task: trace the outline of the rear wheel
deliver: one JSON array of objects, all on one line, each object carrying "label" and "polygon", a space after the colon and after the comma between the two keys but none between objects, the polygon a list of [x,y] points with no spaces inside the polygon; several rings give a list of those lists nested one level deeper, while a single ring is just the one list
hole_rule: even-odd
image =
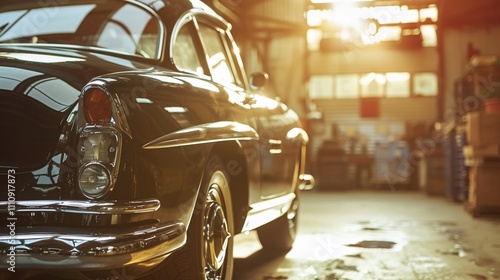
[{"label": "rear wheel", "polygon": [[295,240],[297,229],[299,206],[298,190],[296,190],[295,195],[296,195],[287,213],[275,220],[269,223],[264,225],[257,229],[258,236],[264,250],[286,251],[291,249]]},{"label": "rear wheel", "polygon": [[163,268],[146,279],[169,280],[228,280],[232,279],[233,263],[233,242],[234,230],[232,206],[228,181],[221,160],[215,156],[210,159],[205,171],[203,181],[189,229],[187,243],[183,248],[167,259]]}]

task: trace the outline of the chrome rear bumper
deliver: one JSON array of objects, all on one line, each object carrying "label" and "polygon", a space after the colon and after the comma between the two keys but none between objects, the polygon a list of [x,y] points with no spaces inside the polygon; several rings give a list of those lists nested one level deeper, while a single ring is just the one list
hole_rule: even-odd
[{"label": "chrome rear bumper", "polygon": [[121,201],[100,201],[96,202],[73,200],[64,201],[58,200],[38,200],[16,201],[14,206],[11,210],[12,205],[6,201],[0,201],[0,213],[7,213],[8,211],[19,212],[58,212],[82,214],[139,214],[143,213],[154,212],[159,209],[160,205],[159,201],[155,199],[145,199],[147,200]]},{"label": "chrome rear bumper", "polygon": [[[15,219],[8,218],[8,222],[12,221],[14,227],[0,233],[0,267],[8,267],[13,265],[9,261],[13,260],[17,269],[37,269],[91,271],[110,270],[136,264],[160,261],[185,244],[187,235],[184,223],[177,221],[163,223],[159,222],[139,225],[130,225],[124,224],[105,227],[25,227],[15,227]],[[82,201],[25,201],[16,203],[16,212],[66,212],[86,214],[136,214],[156,211],[159,207],[159,202],[152,200],[145,201],[119,202],[112,201],[108,202],[90,203]],[[0,202],[0,212],[7,212],[7,204]]]}]

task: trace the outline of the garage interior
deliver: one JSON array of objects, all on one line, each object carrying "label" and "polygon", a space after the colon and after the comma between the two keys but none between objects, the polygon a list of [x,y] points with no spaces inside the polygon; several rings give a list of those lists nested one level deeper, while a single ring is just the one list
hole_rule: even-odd
[{"label": "garage interior", "polygon": [[[468,198],[466,162],[484,159],[484,151],[473,147],[497,144],[497,135],[485,132],[481,126],[497,124],[492,116],[484,117],[483,101],[495,96],[498,79],[497,60],[500,32],[497,1],[484,0],[474,3],[467,1],[406,0],[357,1],[337,0],[289,1],[270,0],[250,1],[227,1],[206,1],[233,24],[233,33],[239,44],[248,72],[263,71],[270,75],[270,81],[262,93],[280,99],[299,114],[310,135],[310,165],[318,180],[318,188],[345,189],[386,185],[388,180],[391,187],[421,189],[431,194],[444,195],[453,199],[464,200]],[[328,164],[339,172],[338,176],[322,176]]]},{"label": "garage interior", "polygon": [[[314,190],[300,191],[300,210],[294,247],[288,251],[264,251],[255,231],[249,231],[235,236],[233,280],[494,280],[500,278],[500,0],[202,0],[230,23],[248,73],[267,72],[270,78],[260,93],[284,102],[298,114],[309,136],[307,172],[317,178]],[[56,280],[53,276],[35,275],[30,280]],[[135,279],[125,273],[104,279]]]},{"label": "garage interior", "polygon": [[[239,253],[243,256],[237,263],[235,279],[498,279],[500,275],[500,189],[500,113],[492,108],[495,98],[500,96],[500,2],[496,0],[312,0],[308,1],[260,0],[205,0],[208,4],[231,23],[248,72],[265,71],[271,76],[262,94],[281,99],[300,115],[310,137],[308,169],[317,179],[315,191],[303,192],[300,226],[296,246],[291,252],[274,256],[261,255],[251,232],[240,238],[244,248],[256,249]],[[298,262],[297,254],[310,261]],[[399,248],[385,248],[389,244]]]}]

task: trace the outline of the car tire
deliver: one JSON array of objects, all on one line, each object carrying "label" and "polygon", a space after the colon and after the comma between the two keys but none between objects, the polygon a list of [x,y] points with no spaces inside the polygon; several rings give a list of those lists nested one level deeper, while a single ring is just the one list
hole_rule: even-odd
[{"label": "car tire", "polygon": [[144,279],[173,280],[231,280],[233,269],[233,246],[234,228],[231,198],[228,178],[224,170],[224,166],[219,157],[213,156],[209,160],[204,174],[200,191],[197,198],[192,219],[189,226],[186,245],[169,257],[162,268]]},{"label": "car tire", "polygon": [[291,249],[295,240],[297,232],[297,228],[299,207],[298,189],[295,192],[295,197],[288,211],[284,215],[273,221],[258,228],[257,231],[258,237],[262,245],[264,250],[275,251],[279,251],[283,252]]}]

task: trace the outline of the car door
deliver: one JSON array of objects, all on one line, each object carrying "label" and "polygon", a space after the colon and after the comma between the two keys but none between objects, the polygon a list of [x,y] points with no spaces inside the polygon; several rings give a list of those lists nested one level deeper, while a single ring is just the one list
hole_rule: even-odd
[{"label": "car door", "polygon": [[[193,20],[198,32],[198,38],[202,46],[203,52],[204,62],[213,81],[219,84],[227,95],[226,105],[219,109],[226,111],[226,115],[231,116],[228,120],[238,122],[252,127],[257,131],[257,124],[250,104],[253,102],[247,91],[248,87],[238,50],[224,24],[212,18],[206,17],[202,15],[197,15]],[[249,187],[249,204],[261,201],[260,184],[261,171],[260,154],[260,142],[252,140],[240,143],[247,159]]]},{"label": "car door", "polygon": [[[257,94],[247,94],[244,102],[251,107],[254,117],[256,127],[260,137],[258,149],[261,182],[260,197],[264,199],[290,193],[298,171],[298,152],[300,148],[297,143],[293,143],[287,139],[287,133],[297,125],[297,116],[281,103]],[[214,81],[228,85],[235,85],[248,88],[246,84],[241,62],[229,33],[225,31],[200,22],[199,27],[200,36],[206,50],[209,67],[212,71]]]}]

